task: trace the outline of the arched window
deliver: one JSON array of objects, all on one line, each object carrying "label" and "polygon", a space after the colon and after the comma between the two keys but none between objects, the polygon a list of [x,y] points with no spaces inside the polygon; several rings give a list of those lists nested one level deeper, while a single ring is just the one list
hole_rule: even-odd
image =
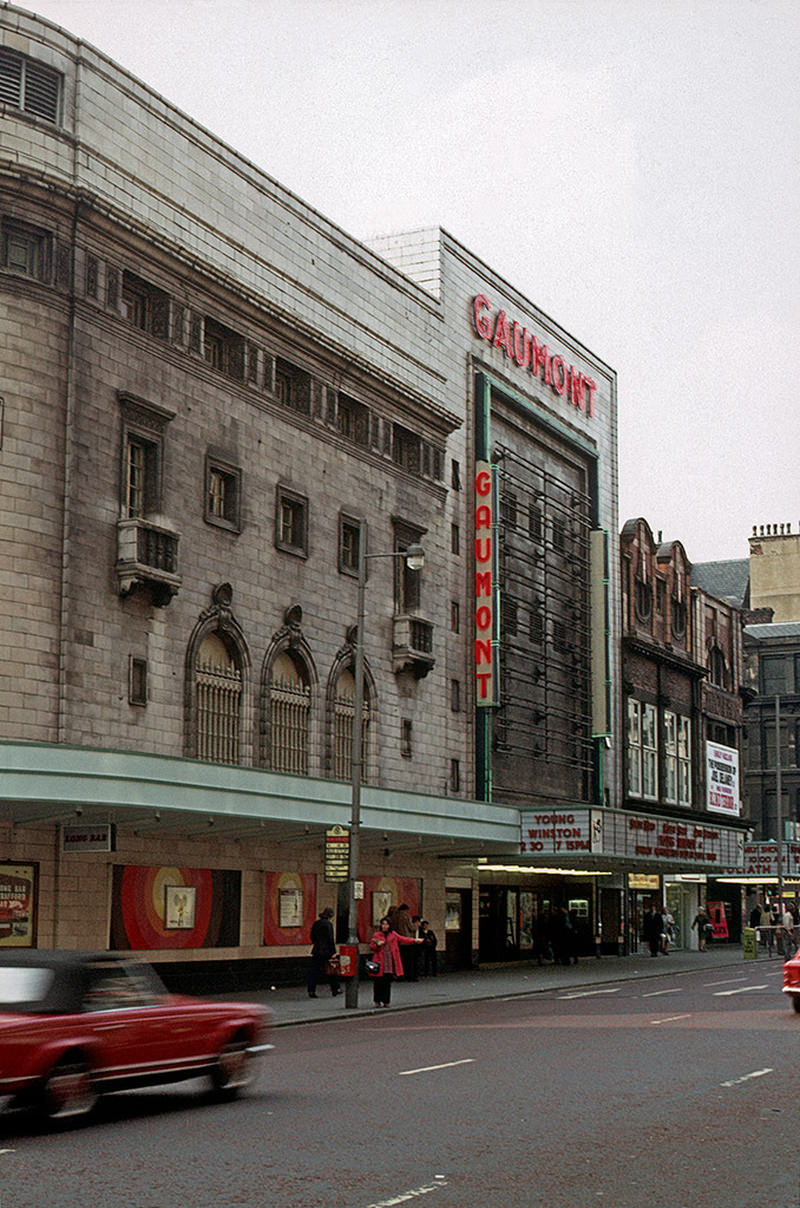
[{"label": "arched window", "polygon": [[[345,669],[339,675],[336,681],[333,699],[333,708],[332,775],[335,780],[350,780],[352,773],[352,749],[355,708],[355,679],[351,670]],[[369,781],[370,726],[371,712],[370,703],[366,697],[368,681],[365,678],[365,696],[362,713],[362,780]]]},{"label": "arched window", "polygon": [[270,733],[270,766],[273,770],[307,775],[309,768],[309,741],[311,698],[311,688],[307,670],[299,657],[285,650],[277,655],[272,665],[269,687]]},{"label": "arched window", "polygon": [[709,655],[709,679],[712,684],[721,688],[727,688],[727,668],[724,654],[718,646],[712,646]]},{"label": "arched window", "polygon": [[242,671],[235,648],[220,632],[211,632],[204,637],[198,646],[194,667],[194,682],[196,697],[196,758],[221,763],[238,763],[240,759],[240,746],[242,691]]}]

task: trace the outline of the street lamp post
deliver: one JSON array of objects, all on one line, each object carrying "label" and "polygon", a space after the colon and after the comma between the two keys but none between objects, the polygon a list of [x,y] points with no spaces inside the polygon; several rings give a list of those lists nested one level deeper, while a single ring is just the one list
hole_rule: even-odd
[{"label": "street lamp post", "polygon": [[351,771],[351,807],[348,882],[348,944],[356,948],[356,968],[353,976],[346,981],[345,1008],[358,1008],[359,984],[356,883],[358,878],[360,855],[361,789],[363,772],[364,750],[363,739],[365,594],[367,561],[374,558],[404,558],[409,569],[416,571],[421,570],[424,564],[424,551],[420,545],[411,545],[405,550],[382,554],[365,554],[366,521],[362,520],[359,533],[358,564],[357,622],[355,642],[354,677],[355,681]]}]

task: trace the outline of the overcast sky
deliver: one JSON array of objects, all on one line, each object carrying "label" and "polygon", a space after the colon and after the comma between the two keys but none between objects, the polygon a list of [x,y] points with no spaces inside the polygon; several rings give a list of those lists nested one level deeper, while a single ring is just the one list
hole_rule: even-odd
[{"label": "overcast sky", "polygon": [[665,539],[681,539],[692,562],[746,557],[752,525],[787,523],[800,532],[798,384],[800,163],[800,2],[794,0],[123,0],[37,0],[25,5],[103,51],[357,238],[429,225],[443,226],[618,371],[621,493],[619,521],[642,514]]}]

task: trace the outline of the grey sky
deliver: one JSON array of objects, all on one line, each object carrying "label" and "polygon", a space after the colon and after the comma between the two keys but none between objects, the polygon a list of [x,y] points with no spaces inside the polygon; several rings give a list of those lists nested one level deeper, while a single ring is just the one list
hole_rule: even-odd
[{"label": "grey sky", "polygon": [[619,372],[620,520],[642,514],[665,539],[681,538],[692,562],[746,556],[752,524],[787,523],[800,530],[800,495],[796,483],[800,436],[796,407],[800,190],[800,5],[794,0],[233,0],[40,0],[24,5],[91,42],[356,237],[429,225],[444,226]]}]

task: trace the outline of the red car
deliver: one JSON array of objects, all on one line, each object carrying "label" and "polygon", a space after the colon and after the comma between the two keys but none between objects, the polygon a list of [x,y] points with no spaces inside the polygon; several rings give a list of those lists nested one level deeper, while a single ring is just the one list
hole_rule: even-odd
[{"label": "red car", "polygon": [[252,1082],[256,1056],[272,1047],[266,1041],[272,1014],[262,1005],[205,1001],[168,994],[154,970],[143,962],[106,953],[0,950],[0,1095],[37,1108],[52,1120],[89,1114],[101,1093],[209,1076],[217,1093],[230,1098]]},{"label": "red car", "polygon": [[798,950],[793,957],[783,964],[783,992],[790,997],[795,1012],[800,1013],[800,950]]}]

